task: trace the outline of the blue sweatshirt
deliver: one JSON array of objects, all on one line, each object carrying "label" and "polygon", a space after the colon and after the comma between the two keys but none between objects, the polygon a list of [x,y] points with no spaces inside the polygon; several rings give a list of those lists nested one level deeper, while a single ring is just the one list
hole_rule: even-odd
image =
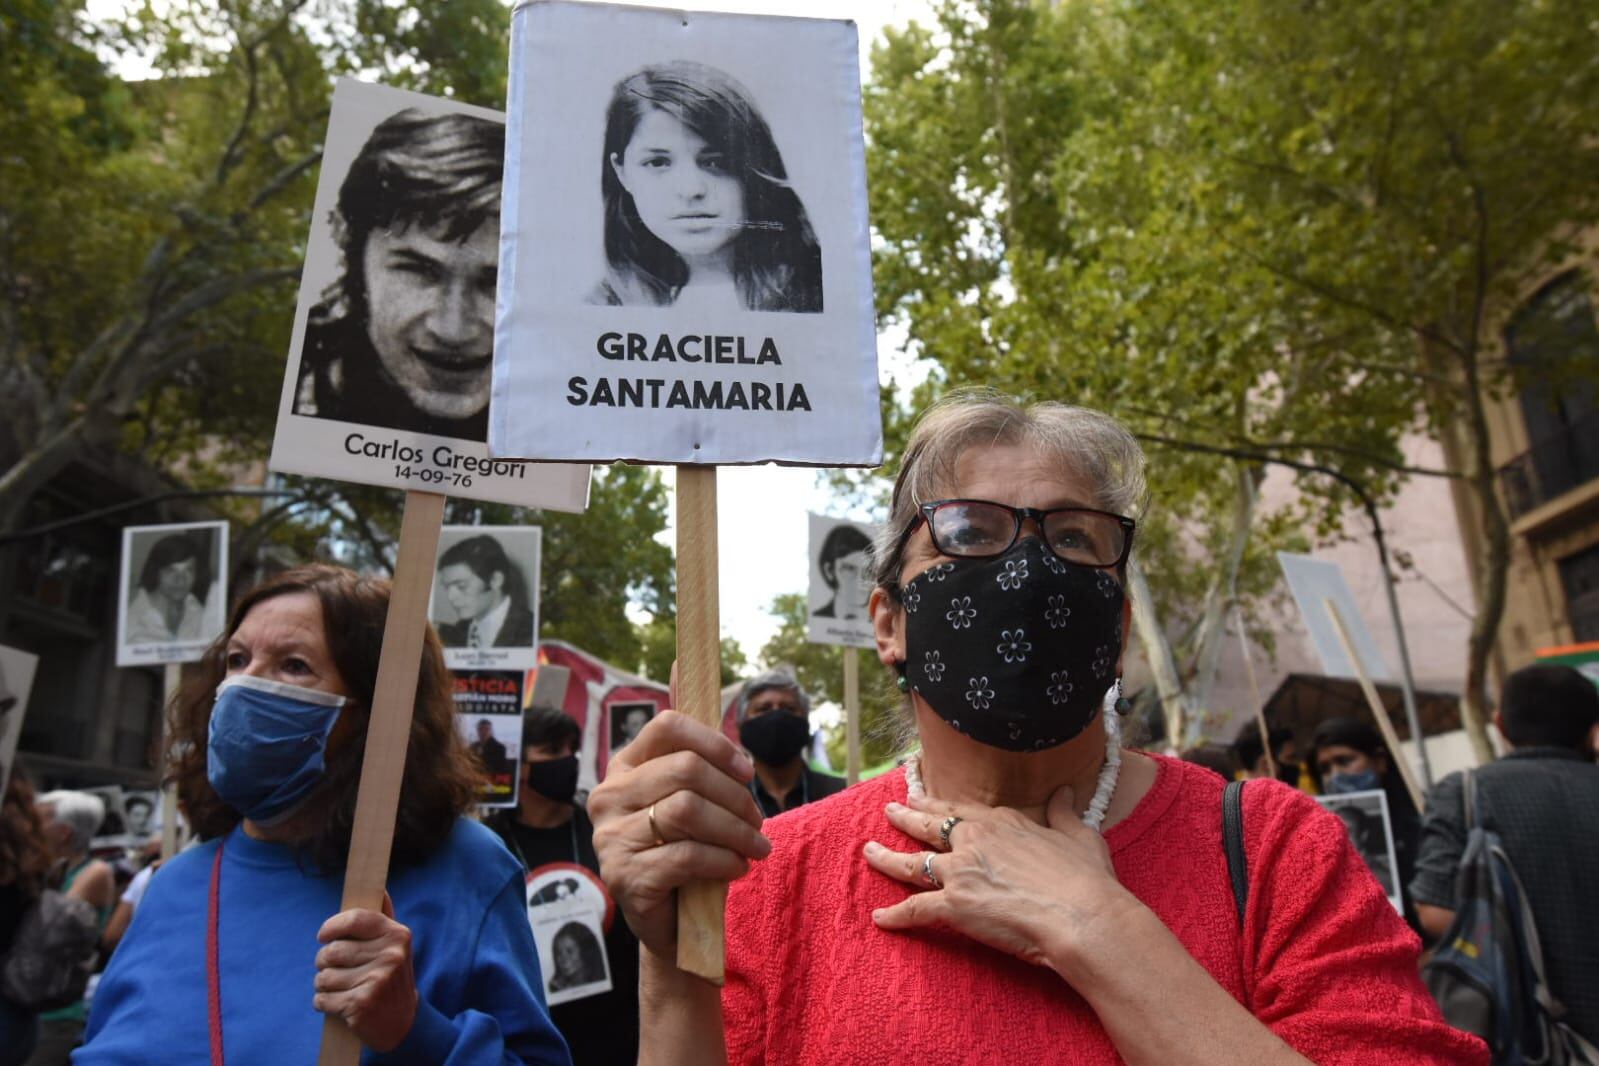
[{"label": "blue sweatshirt", "polygon": [[[537,955],[526,915],[522,869],[491,831],[462,819],[426,863],[394,871],[388,886],[397,919],[412,932],[413,966],[420,1000],[413,1026],[400,1046],[385,1054],[365,1051],[362,1064],[570,1064],[568,1049],[546,1014]],[[227,835],[220,879],[218,941],[224,1057],[228,1066],[316,1062],[324,1016],[312,1008],[318,928],[340,909],[342,878],[309,876],[289,847],[253,839],[237,828]],[[214,840],[176,856],[158,871],[97,988],[84,1046],[72,1056],[76,1066],[160,1063],[205,1065],[210,1062],[207,1005],[206,940],[210,877],[219,842]]]}]

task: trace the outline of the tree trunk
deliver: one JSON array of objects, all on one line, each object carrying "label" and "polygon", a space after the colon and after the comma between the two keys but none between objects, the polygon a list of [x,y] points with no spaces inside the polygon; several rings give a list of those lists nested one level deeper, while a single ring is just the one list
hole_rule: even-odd
[{"label": "tree trunk", "polygon": [[89,415],[71,420],[46,433],[38,443],[19,457],[0,477],[0,534],[13,532],[20,523],[24,508],[33,495],[79,456],[91,437]]},{"label": "tree trunk", "polygon": [[1169,642],[1159,624],[1145,576],[1136,559],[1130,559],[1127,570],[1128,592],[1132,605],[1134,627],[1143,643],[1159,696],[1166,724],[1167,741],[1173,751],[1182,751],[1188,716],[1182,685]]},{"label": "tree trunk", "polygon": [[1497,493],[1497,480],[1491,462],[1488,424],[1474,367],[1467,371],[1467,425],[1471,452],[1468,482],[1477,501],[1484,529],[1476,575],[1477,606],[1468,640],[1468,655],[1462,705],[1462,723],[1480,765],[1490,762],[1496,757],[1486,729],[1487,668],[1505,610],[1506,590],[1511,548],[1509,525]]}]

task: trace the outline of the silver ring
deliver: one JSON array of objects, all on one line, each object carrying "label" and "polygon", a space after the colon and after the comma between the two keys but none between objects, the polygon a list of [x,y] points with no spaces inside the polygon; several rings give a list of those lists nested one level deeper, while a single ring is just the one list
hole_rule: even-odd
[{"label": "silver ring", "polygon": [[951,834],[956,825],[960,824],[964,819],[953,814],[946,817],[941,824],[939,834],[945,851],[952,850]]},{"label": "silver ring", "polygon": [[922,866],[922,877],[932,888],[943,888],[942,883],[933,870],[933,860],[936,853],[926,852]]},{"label": "silver ring", "polygon": [[656,818],[655,804],[653,802],[648,809],[648,821],[654,838],[655,846],[662,846],[667,843],[658,826]]}]

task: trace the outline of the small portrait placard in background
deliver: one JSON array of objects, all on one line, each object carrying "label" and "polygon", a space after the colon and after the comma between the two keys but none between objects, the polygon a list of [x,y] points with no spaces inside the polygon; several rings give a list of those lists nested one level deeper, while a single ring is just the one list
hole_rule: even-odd
[{"label": "small portrait placard in background", "polygon": [[6,646],[0,646],[0,797],[4,797],[22,728],[23,721],[28,705],[28,699],[38,662],[36,655]]},{"label": "small portrait placard in background", "polygon": [[480,806],[507,807],[516,805],[522,750],[522,689],[524,674],[520,671],[456,671],[452,677],[457,726],[470,751],[482,766],[488,782],[478,801]]},{"label": "small portrait placard in background", "polygon": [[607,708],[610,722],[609,739],[611,756],[634,740],[658,711],[657,704],[647,701],[614,702]]},{"label": "small portrait placard in background", "polygon": [[616,915],[613,902],[597,876],[577,863],[547,863],[526,874],[527,911],[538,952],[548,1002],[550,1006],[607,992],[613,987],[605,947],[605,934]]},{"label": "small portrait placard in background", "polygon": [[134,840],[128,832],[124,802],[124,789],[117,785],[88,787],[81,791],[100,797],[105,806],[104,815],[91,840],[91,849],[123,848],[144,842]]},{"label": "small portrait placard in background", "polygon": [[489,436],[492,454],[547,459],[713,464],[773,461],[841,466],[878,464],[882,452],[856,28],[853,22],[708,13],[552,0],[519,4],[514,12],[498,313]]},{"label": "small portrait placard in background", "polygon": [[874,647],[874,637],[868,602],[873,586],[871,567],[872,544],[878,530],[878,526],[827,517],[813,513],[809,515],[810,582],[809,586],[807,636],[811,642],[866,648]]},{"label": "small portrait placard in background", "polygon": [[511,526],[447,526],[441,531],[429,615],[444,647],[446,664],[453,670],[526,670],[537,666],[537,650],[541,530],[537,527]]},{"label": "small portrait placard in background", "polygon": [[580,512],[586,504],[589,472],[585,466],[491,461],[485,444],[488,421],[504,146],[504,115],[456,102],[345,79],[336,84],[270,464],[271,470],[522,505]]},{"label": "small portrait placard in background", "polygon": [[1399,913],[1403,914],[1403,899],[1386,794],[1381,789],[1315,797],[1317,801],[1334,814],[1343,822],[1357,851],[1369,867],[1391,903]]},{"label": "small portrait placard in background", "polygon": [[225,627],[228,524],[224,521],[125,527],[119,592],[117,666],[140,666],[197,661]]}]

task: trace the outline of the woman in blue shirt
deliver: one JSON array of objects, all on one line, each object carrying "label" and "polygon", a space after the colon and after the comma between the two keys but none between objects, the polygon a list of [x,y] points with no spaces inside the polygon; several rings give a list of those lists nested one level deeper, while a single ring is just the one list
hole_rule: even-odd
[{"label": "woman in blue shirt", "polygon": [[548,1019],[534,944],[524,912],[522,869],[490,831],[460,816],[473,804],[477,773],[454,727],[449,681],[435,635],[426,638],[395,831],[388,893],[382,911],[340,910],[340,898],[389,593],[388,585],[339,568],[313,565],[279,575],[245,595],[176,706],[170,755],[184,808],[204,843],[174,858],[159,871],[99,986],[78,1064],[314,1062],[325,1013],[342,1017],[365,1047],[367,1063],[569,1063],[566,1046]]}]

